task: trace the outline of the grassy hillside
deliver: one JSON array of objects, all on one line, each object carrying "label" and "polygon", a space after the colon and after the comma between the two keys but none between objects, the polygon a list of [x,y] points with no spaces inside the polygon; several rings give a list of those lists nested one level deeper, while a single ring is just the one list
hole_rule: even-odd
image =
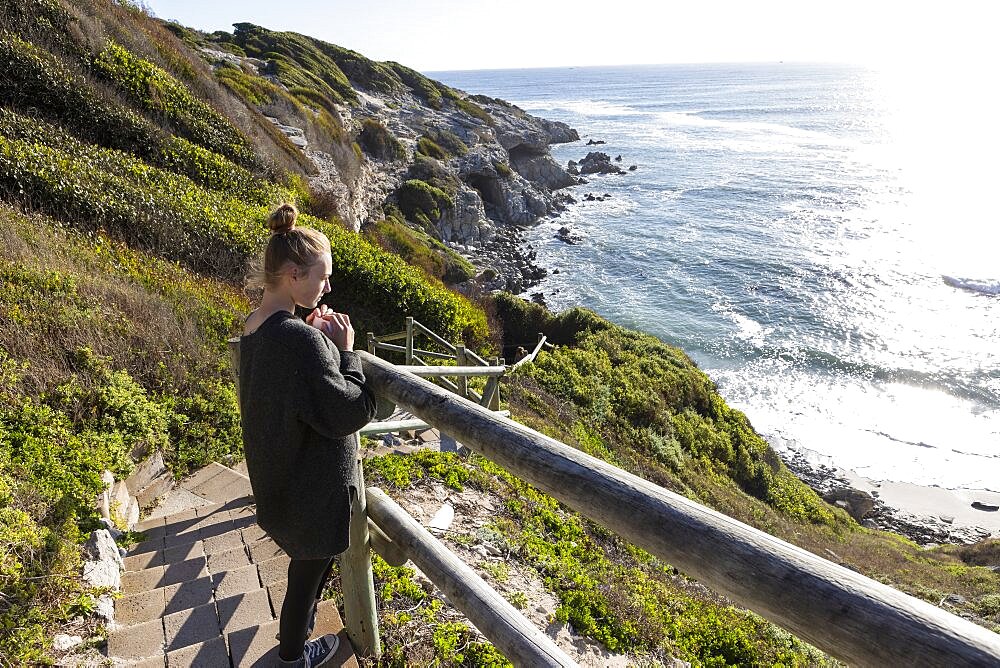
[{"label": "grassy hillside", "polygon": [[[0,660],[22,666],[50,661],[50,636],[94,604],[79,582],[80,542],[97,524],[92,504],[104,468],[125,476],[141,456],[159,447],[177,477],[212,460],[228,463],[240,458],[239,418],[225,341],[252,307],[241,280],[266,241],[263,219],[278,202],[295,199],[304,208],[303,222],[330,235],[334,258],[330,306],[350,312],[358,331],[397,331],[408,314],[447,337],[487,351],[493,340],[515,346],[542,330],[563,346],[514,377],[506,393],[516,416],[533,427],[820,553],[833,550],[845,561],[929,599],[950,591],[967,597],[967,611],[998,624],[1000,611],[989,595],[1000,588],[997,574],[963,564],[976,555],[928,550],[861,529],[792,477],[741,414],[726,407],[709,381],[680,351],[576,309],[558,317],[505,296],[480,304],[451,291],[429,276],[466,276],[471,269],[461,258],[427,252],[434,242],[403,224],[395,211],[363,236],[346,230],[302,179],[310,164],[257,109],[277,105],[306,109],[347,152],[353,140],[339,124],[338,105],[353,105],[358,89],[410,90],[432,107],[452,106],[479,118],[475,103],[397,63],[380,63],[318,41],[245,24],[207,40],[217,47],[265,60],[280,85],[234,68],[211,70],[193,50],[208,38],[178,26],[166,26],[127,4],[104,0],[0,2],[0,52],[8,65],[0,83]],[[371,465],[373,477],[399,494],[429,478],[469,485],[499,499],[504,509],[491,528],[561,599],[560,617],[610,649],[662,656],[665,651],[708,665],[823,662],[810,648],[689,581],[485,461],[386,458]],[[377,562],[389,641],[387,664],[422,658],[450,665],[492,665],[498,655],[426,597],[405,572]],[[434,157],[463,150],[449,136],[426,135],[418,165],[434,179]],[[405,630],[420,620],[442,622],[425,646],[405,647]],[[367,149],[392,159],[398,148],[374,128]]]},{"label": "grassy hillside", "polygon": [[[0,52],[10,65],[0,83],[0,398],[0,655],[21,663],[44,662],[50,634],[63,622],[90,606],[79,582],[79,543],[96,524],[92,503],[105,467],[122,477],[144,453],[161,447],[177,476],[210,461],[232,462],[240,457],[239,419],[225,341],[251,307],[241,280],[266,241],[263,220],[272,205],[294,199],[308,207],[310,195],[294,172],[281,167],[284,149],[263,132],[254,139],[238,128],[272,125],[213,81],[180,41],[142,13],[107,2],[70,5],[40,0],[32,3],[5,3],[0,13]],[[426,281],[424,273],[337,223],[305,215],[303,221],[328,233],[334,245],[333,304],[354,314],[359,331],[397,329],[409,313],[448,335],[481,344],[487,334],[485,312],[462,297]]]}]

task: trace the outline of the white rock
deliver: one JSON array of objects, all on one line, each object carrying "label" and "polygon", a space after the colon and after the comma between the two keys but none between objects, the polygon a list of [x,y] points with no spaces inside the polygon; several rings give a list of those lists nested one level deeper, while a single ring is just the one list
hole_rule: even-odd
[{"label": "white rock", "polygon": [[83,640],[81,636],[74,636],[63,634],[56,634],[53,638],[53,649],[56,651],[63,652],[82,644]]},{"label": "white rock", "polygon": [[112,598],[108,595],[103,595],[98,598],[94,610],[94,614],[108,622],[114,622],[114,603]]},{"label": "white rock", "polygon": [[[109,561],[88,561],[84,562],[83,571],[83,581],[92,587],[109,587],[116,591],[120,589],[121,583],[120,569],[115,561],[107,560]],[[115,556],[120,559],[116,551]]]},{"label": "white rock", "polygon": [[490,544],[485,544],[484,547],[488,554],[492,556],[502,556],[503,554],[501,550],[494,546]]},{"label": "white rock", "polygon": [[124,568],[124,564],[119,552],[118,547],[109,530],[103,529],[92,532],[84,547],[86,553],[91,559],[99,561],[110,561],[120,568]]},{"label": "white rock", "polygon": [[428,525],[428,528],[446,531],[450,526],[454,518],[454,507],[449,503],[444,503],[431,519]]},{"label": "white rock", "polygon": [[125,481],[118,481],[112,486],[111,493],[111,510],[123,518],[125,517],[132,499]]}]

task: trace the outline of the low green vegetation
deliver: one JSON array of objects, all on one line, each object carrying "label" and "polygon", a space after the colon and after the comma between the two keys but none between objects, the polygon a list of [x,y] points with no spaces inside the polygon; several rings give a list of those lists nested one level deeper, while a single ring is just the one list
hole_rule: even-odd
[{"label": "low green vegetation", "polygon": [[[167,137],[159,147],[147,147],[148,153],[141,157],[144,162],[180,176],[186,176],[199,186],[255,204],[266,205],[290,196],[289,191],[254,176],[247,170],[232,163],[223,157],[177,137]],[[92,156],[96,155],[126,158],[116,151],[95,153],[94,147],[61,130],[58,126],[31,118],[0,107],[0,134],[10,139],[42,145],[69,155]],[[130,154],[131,164],[137,164],[140,157]]]},{"label": "low green vegetation", "polygon": [[259,170],[262,166],[248,139],[223,116],[207,104],[193,96],[187,87],[161,68],[147,60],[137,56],[119,44],[109,41],[106,47],[93,61],[94,68],[112,82],[134,102],[146,110],[162,117],[165,124],[174,129],[176,133],[189,139],[246,167]]},{"label": "low green vegetation", "polygon": [[242,447],[233,383],[223,342],[248,307],[247,299],[232,287],[195,275],[167,261],[131,249],[101,233],[84,235],[43,217],[27,217],[2,204],[4,226],[0,233],[0,384],[0,584],[5,596],[0,608],[0,654],[17,665],[44,664],[50,636],[59,625],[92,605],[92,595],[81,586],[79,542],[97,525],[93,499],[103,486],[99,475],[107,468],[121,478],[131,471],[135,458],[159,447],[177,476],[212,461],[233,462]]},{"label": "low green vegetation", "polygon": [[[738,608],[681,575],[674,569],[581,517],[489,461],[475,456],[464,462],[453,454],[422,451],[410,456],[388,455],[366,460],[366,475],[397,497],[427,479],[435,479],[454,488],[459,481],[497,499],[503,510],[483,530],[499,548],[518,557],[560,600],[554,619],[571,625],[575,632],[599,642],[612,652],[657,656],[674,656],[704,666],[769,665],[837,665],[822,654],[754,614]],[[429,596],[411,582],[405,569],[382,568],[379,575],[403,582],[382,589],[393,594],[383,599],[392,608],[415,605]],[[492,574],[500,581],[510,576],[505,562],[492,567]],[[512,603],[526,603],[525,594],[511,593]],[[398,620],[398,613],[389,613],[389,625]]]},{"label": "low green vegetation", "polygon": [[435,238],[422,231],[412,229],[399,219],[391,216],[366,228],[366,234],[374,240],[383,248],[399,256],[412,265],[421,268],[428,276],[450,284],[461,283],[474,277],[476,273],[475,267],[466,259],[448,248]]},{"label": "low green vegetation", "polygon": [[1000,575],[981,566],[997,562],[988,542],[974,548],[949,546],[928,550],[894,534],[862,529],[841,510],[828,505],[793,475],[739,413],[723,404],[709,380],[683,353],[650,336],[619,327],[582,308],[569,309],[557,315],[507,294],[494,297],[493,309],[502,324],[505,354],[518,346],[529,348],[541,331],[558,346],[507,380],[505,399],[519,422],[769,533],[937,605],[952,592],[963,598],[953,609],[973,616],[979,623],[998,628],[995,618],[977,613],[985,596],[1000,590]]},{"label": "low green vegetation", "polygon": [[441,160],[448,160],[449,154],[430,138],[425,135],[419,138],[417,144],[417,152],[422,155]]},{"label": "low green vegetation", "polygon": [[453,157],[465,155],[468,151],[467,145],[455,134],[445,129],[432,128],[427,130],[418,140],[416,150],[418,155],[439,160],[447,160]]},{"label": "low green vegetation", "polygon": [[[377,554],[372,556],[377,595],[379,599],[381,630],[386,651],[380,665],[396,668],[414,665],[424,665],[504,667],[511,665],[490,643],[481,639],[460,617],[456,611],[418,583],[413,568],[388,566]],[[421,450],[410,456],[388,455],[365,459],[366,482],[392,490],[405,489],[425,479],[434,479],[455,490],[461,490],[475,472],[454,454]]]},{"label": "low green vegetation", "polygon": [[364,152],[378,160],[396,161],[404,159],[406,152],[404,147],[394,135],[380,122],[371,118],[367,118],[362,121],[362,128],[358,141]]},{"label": "low green vegetation", "polygon": [[401,210],[408,220],[412,220],[418,223],[427,231],[434,231],[437,223],[445,212],[454,208],[454,199],[444,191],[420,179],[409,179],[397,190],[396,195]]},{"label": "low green vegetation", "polygon": [[312,39],[293,33],[277,33],[250,23],[236,23],[232,35],[222,32],[213,33],[214,40],[229,42],[239,47],[248,56],[267,61],[269,74],[275,75],[287,89],[300,88],[316,91],[339,103],[357,103],[357,95],[344,73],[336,62],[318,49]]},{"label": "low green vegetation", "polygon": [[451,100],[459,110],[489,126],[493,126],[495,122],[488,112],[470,98],[462,95],[458,92],[452,89],[447,89],[444,93],[445,97]]},{"label": "low green vegetation", "polygon": [[395,62],[390,61],[383,64],[392,69],[400,79],[411,91],[428,104],[431,108],[440,110],[443,106],[443,97],[442,90],[448,88],[443,85],[428,78],[416,71]]},{"label": "low green vegetation", "polygon": [[444,128],[431,128],[426,131],[425,135],[446,151],[449,156],[462,156],[468,153],[468,145],[458,135]]},{"label": "low green vegetation", "polygon": [[[716,392],[712,381],[681,351],[661,343],[657,338],[600,321],[593,316],[567,314],[560,318],[549,316],[538,306],[502,294],[495,301],[500,318],[509,323],[505,336],[526,340],[535,332],[551,333],[556,341],[570,339],[573,344],[542,355],[523,372],[532,383],[575,408],[580,421],[602,441],[626,444],[632,453],[677,473],[694,461],[700,469],[736,483],[741,489],[795,519],[845,529],[852,525],[844,513],[836,513],[787,469],[740,412],[730,409]],[[565,325],[574,318],[582,321],[575,333]],[[528,328],[521,324],[529,322],[535,326]]]},{"label": "low green vegetation", "polygon": [[[238,280],[266,242],[263,221],[270,208],[206,189],[183,176],[151,166],[127,154],[56,136],[57,149],[31,140],[33,132],[25,129],[26,119],[16,118],[5,126],[14,137],[0,136],[0,190],[12,198],[28,196],[35,207],[86,231],[104,228],[131,245],[183,263],[190,268],[226,280]],[[303,222],[325,231],[334,245],[334,281],[340,288],[331,299],[345,308],[358,307],[359,324],[378,332],[395,329],[408,313],[445,334],[474,341],[486,338],[485,314],[462,297],[425,281],[422,272],[367,242],[363,237],[326,222],[303,215]]]}]

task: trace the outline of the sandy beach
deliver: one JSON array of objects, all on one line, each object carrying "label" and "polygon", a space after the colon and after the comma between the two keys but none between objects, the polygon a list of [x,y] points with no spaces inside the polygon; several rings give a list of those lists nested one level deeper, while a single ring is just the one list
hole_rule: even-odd
[{"label": "sandy beach", "polygon": [[919,517],[953,518],[952,524],[956,527],[981,527],[988,530],[995,537],[1000,535],[1000,511],[989,511],[975,508],[971,505],[975,502],[989,506],[1000,506],[1000,493],[984,490],[950,489],[917,485],[903,482],[873,481],[848,471],[845,475],[853,487],[876,496],[888,506],[898,511],[906,512]]},{"label": "sandy beach", "polygon": [[840,505],[864,526],[898,533],[924,545],[947,543],[972,543],[990,537],[1000,537],[1000,493],[986,490],[954,489],[895,481],[875,480],[836,466],[830,457],[813,451],[784,448],[778,451],[786,465],[802,480],[828,501]]}]

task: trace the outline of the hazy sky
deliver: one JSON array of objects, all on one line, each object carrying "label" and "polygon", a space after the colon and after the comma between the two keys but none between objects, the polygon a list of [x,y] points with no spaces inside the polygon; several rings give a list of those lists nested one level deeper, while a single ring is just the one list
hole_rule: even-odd
[{"label": "hazy sky", "polygon": [[666,0],[508,0],[498,3],[469,0],[266,0],[147,0],[146,4],[157,16],[207,31],[232,30],[231,23],[247,21],[273,29],[297,31],[349,48],[377,60],[394,60],[422,71],[579,65],[773,61],[831,61],[893,66],[925,62],[987,60],[997,63],[991,2],[934,2],[882,0],[689,0],[683,3]]}]

